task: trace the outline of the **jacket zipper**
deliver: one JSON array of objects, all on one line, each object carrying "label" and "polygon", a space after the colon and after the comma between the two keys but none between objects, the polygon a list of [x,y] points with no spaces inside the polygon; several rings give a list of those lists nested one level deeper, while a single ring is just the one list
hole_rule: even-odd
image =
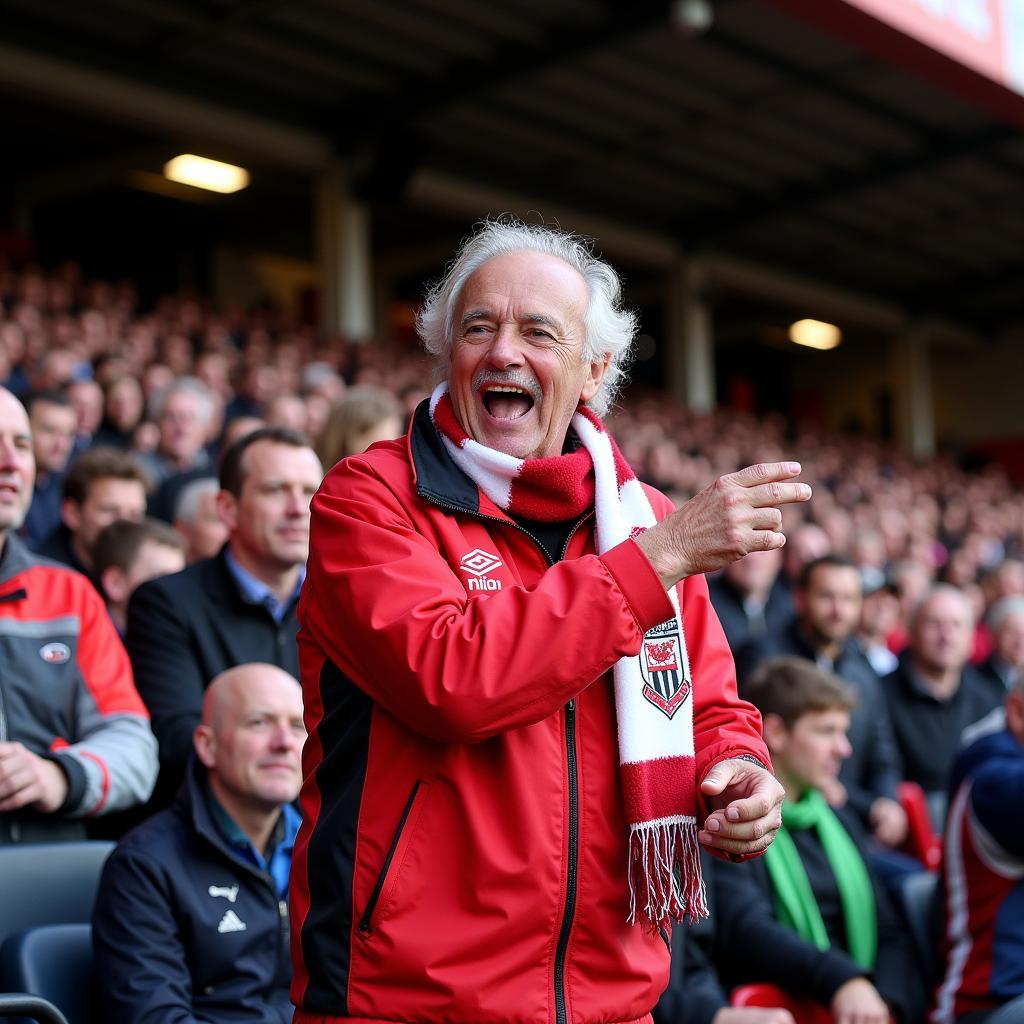
[{"label": "jacket zipper", "polygon": [[565,962],[569,940],[573,924],[577,891],[578,845],[578,774],[576,744],[576,699],[570,699],[565,708],[565,730],[569,793],[569,840],[566,893],[562,922],[556,950],[554,973],[556,1024],[567,1024],[565,985]]},{"label": "jacket zipper", "polygon": [[278,897],[276,887],[274,885],[274,895],[277,899],[278,910],[280,919],[281,939],[278,949],[278,968],[274,979],[282,975],[282,967],[286,960],[290,958],[289,948],[290,936],[289,910],[287,901]]},{"label": "jacket zipper", "polygon": [[[556,1012],[556,1024],[568,1024],[565,988],[565,961],[574,920],[578,881],[579,802],[576,738],[576,701],[574,697],[565,706],[566,761],[569,793],[569,843],[567,861],[566,892],[554,963],[554,992]],[[449,503],[430,496],[429,500],[439,507],[487,521],[513,527],[530,538],[539,548],[550,566],[555,564],[538,538],[514,520],[488,515]],[[569,545],[579,529],[593,514],[589,513],[579,519],[567,535],[559,556],[559,562],[565,558]],[[396,837],[368,909],[359,925],[361,931],[379,891],[398,837]],[[405,814],[411,806],[411,800]]]},{"label": "jacket zipper", "polygon": [[[565,962],[575,914],[578,880],[579,802],[576,738],[577,724],[577,703],[574,697],[568,701],[565,707],[565,723],[566,757],[569,793],[569,838],[566,891],[562,922],[556,950],[554,973],[556,1024],[567,1024],[567,1014],[565,986]],[[571,541],[582,524],[589,518],[589,514],[579,520],[570,531],[566,538],[559,556],[559,561],[564,559]]]},{"label": "jacket zipper", "polygon": [[421,782],[417,780],[407,801],[373,890],[357,926],[359,932],[367,935],[370,931],[370,926],[373,914],[382,891],[392,860],[397,848],[420,786]]}]

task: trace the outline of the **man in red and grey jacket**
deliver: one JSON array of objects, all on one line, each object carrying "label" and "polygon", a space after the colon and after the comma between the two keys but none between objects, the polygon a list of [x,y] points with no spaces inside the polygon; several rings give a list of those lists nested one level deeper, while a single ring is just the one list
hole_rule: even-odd
[{"label": "man in red and grey jacket", "polygon": [[618,277],[577,240],[560,232],[501,221],[484,225],[463,247],[447,277],[431,292],[420,318],[420,335],[447,368],[447,382],[418,410],[408,436],[343,461],[329,473],[312,504],[311,555],[300,607],[300,657],[309,737],[304,752],[303,822],[292,863],[294,990],[298,1022],[444,1022],[472,1024],[646,1021],[669,976],[668,918],[702,910],[696,841],[724,857],[761,853],[779,826],[782,789],[770,773],[756,710],[736,697],[732,659],[701,574],[754,550],[782,546],[780,504],[810,497],[794,463],[754,467],[718,481],[676,513],[664,497],[636,481],[598,419],[607,409],[635,330],[634,316],[620,308]]},{"label": "man in red and grey jacket", "polygon": [[33,493],[34,463],[29,422],[22,404],[8,391],[0,387],[0,665],[0,843],[85,838],[84,818],[144,803],[152,790],[157,770],[156,745],[145,708],[134,687],[130,664],[101,599],[86,577],[62,565],[31,555],[14,533],[21,524]]}]

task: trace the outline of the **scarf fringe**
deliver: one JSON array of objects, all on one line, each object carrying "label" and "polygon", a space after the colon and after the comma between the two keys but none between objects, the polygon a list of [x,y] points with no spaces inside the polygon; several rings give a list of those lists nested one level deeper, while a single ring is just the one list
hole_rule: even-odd
[{"label": "scarf fringe", "polygon": [[638,911],[645,930],[652,932],[688,917],[691,923],[708,917],[706,889],[700,870],[700,850],[697,838],[698,829],[695,817],[682,817],[674,822],[642,823],[631,826],[628,855],[628,877],[630,896],[628,923],[636,923]]}]

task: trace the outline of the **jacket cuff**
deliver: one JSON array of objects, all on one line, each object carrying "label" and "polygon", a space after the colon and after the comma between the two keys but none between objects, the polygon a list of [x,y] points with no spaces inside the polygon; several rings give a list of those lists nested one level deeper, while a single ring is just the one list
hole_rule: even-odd
[{"label": "jacket cuff", "polygon": [[45,753],[38,755],[58,765],[66,776],[68,784],[68,789],[64,800],[55,813],[60,814],[67,813],[79,807],[86,794],[87,786],[87,779],[85,769],[75,758],[57,753]]},{"label": "jacket cuff", "polygon": [[827,950],[822,953],[819,965],[812,975],[810,986],[816,1000],[828,1006],[839,987],[857,977],[869,978],[871,976],[851,959],[839,951]]},{"label": "jacket cuff", "polygon": [[647,557],[636,543],[630,539],[619,544],[602,554],[600,558],[623,594],[642,634],[673,616],[674,610],[667,592],[663,586],[660,579]]}]

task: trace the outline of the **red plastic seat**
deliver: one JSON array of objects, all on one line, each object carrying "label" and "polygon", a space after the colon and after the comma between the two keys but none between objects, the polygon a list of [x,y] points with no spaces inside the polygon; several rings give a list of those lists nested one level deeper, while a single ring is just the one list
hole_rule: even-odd
[{"label": "red plastic seat", "polygon": [[904,847],[905,852],[919,859],[929,871],[937,871],[941,863],[942,855],[942,838],[934,829],[927,798],[922,788],[917,783],[906,781],[899,784],[898,791],[899,800],[908,818],[908,837]]},{"label": "red plastic seat", "polygon": [[[789,994],[780,987],[767,983],[752,983],[734,988],[731,997],[731,1004],[736,1007],[751,1007],[780,1008],[789,1010],[797,1024],[833,1024],[833,1019],[830,1009],[809,997],[795,996]],[[890,1024],[897,1024],[891,1017]]]},{"label": "red plastic seat", "polygon": [[786,1009],[792,1014],[797,1024],[832,1024],[832,1015],[828,1008],[809,998],[792,996],[777,986],[766,983],[754,983],[741,986],[732,991],[731,1004],[736,1007],[757,1007]]}]

